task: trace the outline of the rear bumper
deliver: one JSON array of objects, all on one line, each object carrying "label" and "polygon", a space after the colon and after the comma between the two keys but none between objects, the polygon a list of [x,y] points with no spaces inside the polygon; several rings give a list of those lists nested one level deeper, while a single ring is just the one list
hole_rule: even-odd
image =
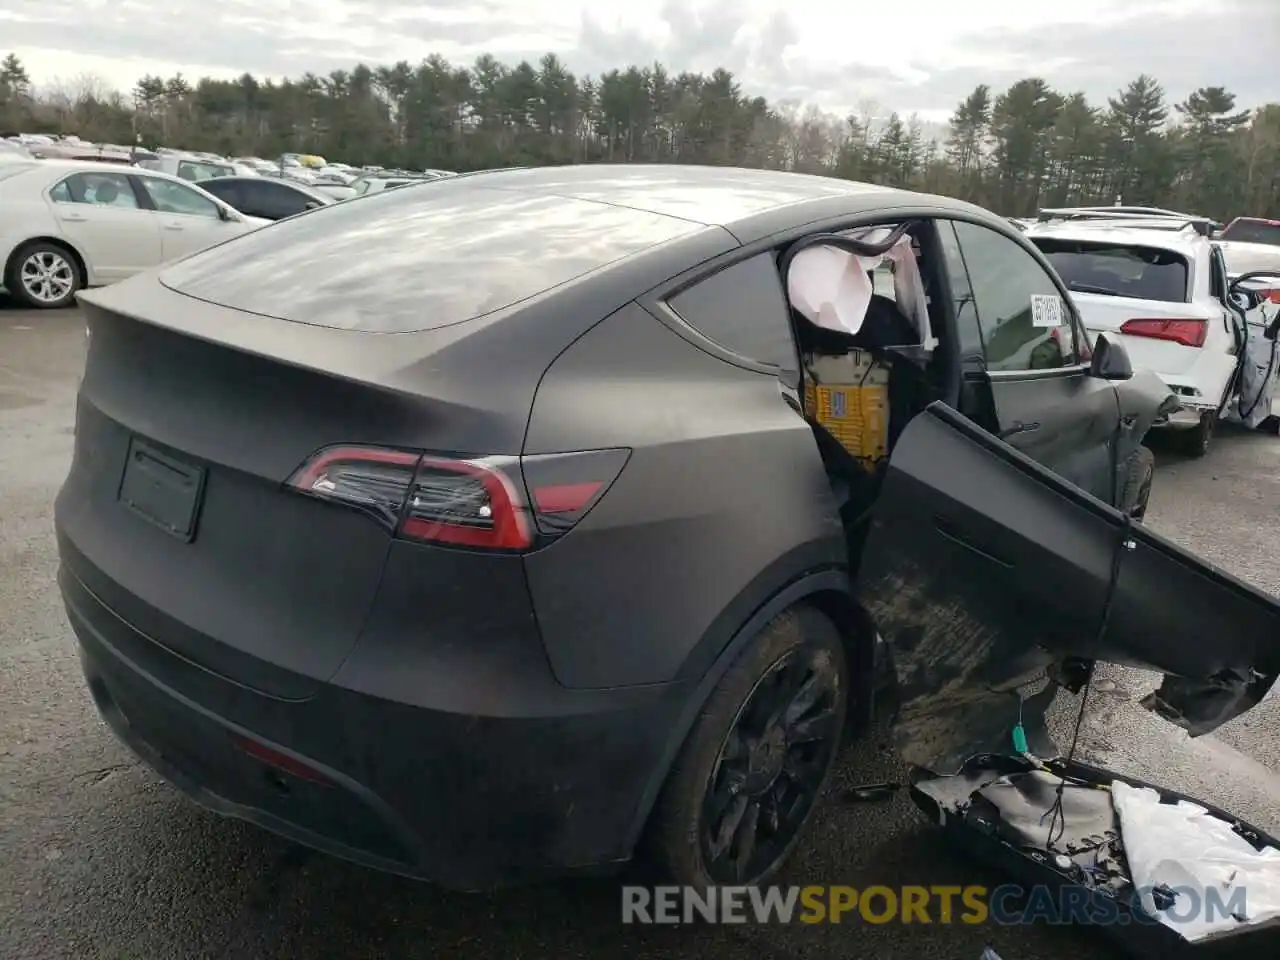
[{"label": "rear bumper", "polygon": [[[607,870],[628,858],[680,722],[688,690],[675,685],[544,697],[539,709],[512,716],[481,710],[440,709],[329,684],[307,700],[282,700],[246,689],[182,659],[128,625],[87,588],[63,558],[59,581],[92,697],[111,730],[147,764],[194,800],[219,813],[248,821],[305,845],[367,866],[470,891],[574,872]],[[387,678],[393,688],[403,688],[403,677]],[[282,765],[263,751],[287,758]]]},{"label": "rear bumper", "polygon": [[1110,341],[1124,345],[1135,368],[1145,368],[1155,373],[1179,399],[1181,408],[1155,426],[1174,429],[1189,428],[1197,425],[1202,414],[1217,410],[1235,369],[1237,358],[1227,353],[1121,334],[1113,331],[1088,328],[1091,338],[1103,333]]},{"label": "rear bumper", "polygon": [[1212,405],[1200,407],[1196,406],[1184,405],[1173,411],[1165,418],[1153,424],[1153,429],[1182,430],[1194,428],[1199,425],[1204,414],[1216,408]]}]

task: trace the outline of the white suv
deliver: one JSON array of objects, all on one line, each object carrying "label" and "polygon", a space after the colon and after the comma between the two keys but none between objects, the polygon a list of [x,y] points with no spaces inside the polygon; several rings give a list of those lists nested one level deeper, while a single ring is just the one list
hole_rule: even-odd
[{"label": "white suv", "polygon": [[1207,449],[1218,417],[1232,397],[1246,336],[1244,313],[1228,299],[1229,282],[1222,254],[1211,240],[1212,221],[1168,212],[1111,212],[1102,207],[1043,210],[1037,222],[1027,227],[1026,235],[1046,256],[1070,290],[1090,335],[1102,334],[1124,343],[1135,365],[1156,372],[1183,404],[1161,427],[1175,432],[1178,444],[1189,454],[1200,457]]}]

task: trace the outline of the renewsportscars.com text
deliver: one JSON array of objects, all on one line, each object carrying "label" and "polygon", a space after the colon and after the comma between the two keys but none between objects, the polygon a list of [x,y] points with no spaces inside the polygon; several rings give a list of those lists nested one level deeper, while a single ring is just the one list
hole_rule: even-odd
[{"label": "renewsportscars.com text", "polygon": [[[1118,925],[1160,922],[1143,909],[1144,890],[1138,889],[1124,903],[1095,895],[1089,887],[1068,885],[1060,888],[1008,884],[992,888],[981,886],[865,886],[817,885],[767,888],[723,886],[699,890],[693,888],[624,886],[622,890],[622,922],[628,924],[735,923],[782,924],[795,922],[813,924],[848,922],[922,924],[985,924]],[[1158,892],[1164,916],[1173,923],[1247,916],[1245,887],[1235,887],[1228,891],[1164,887]]]}]

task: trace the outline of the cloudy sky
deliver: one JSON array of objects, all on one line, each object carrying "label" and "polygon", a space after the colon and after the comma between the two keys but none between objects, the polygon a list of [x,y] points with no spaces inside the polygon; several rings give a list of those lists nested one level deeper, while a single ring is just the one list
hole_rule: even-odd
[{"label": "cloudy sky", "polygon": [[417,61],[434,52],[464,64],[485,50],[510,63],[554,50],[580,74],[658,59],[673,70],[727,67],[740,77],[745,91],[775,100],[796,99],[841,112],[870,100],[881,107],[940,121],[979,82],[1001,88],[1020,77],[1037,73],[1064,90],[1082,90],[1098,102],[1141,71],[1157,75],[1175,100],[1201,85],[1223,85],[1237,94],[1242,107],[1280,99],[1280,0],[1071,0],[1067,4],[1024,0],[861,0],[719,0],[314,0],[0,0],[0,51],[17,51],[38,84],[90,75],[125,90],[143,73],[232,76],[245,72],[277,77],[349,67],[356,62]]}]

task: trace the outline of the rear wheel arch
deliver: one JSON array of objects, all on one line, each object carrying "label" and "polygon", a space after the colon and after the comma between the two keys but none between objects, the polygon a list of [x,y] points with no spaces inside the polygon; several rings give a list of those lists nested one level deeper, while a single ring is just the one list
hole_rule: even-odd
[{"label": "rear wheel arch", "polygon": [[831,622],[842,637],[851,686],[850,692],[849,727],[862,722],[864,714],[869,716],[875,657],[874,633],[870,628],[870,619],[853,598],[847,570],[830,569],[812,573],[783,587],[750,616],[702,674],[685,704],[665,746],[660,762],[656,764],[638,804],[628,840],[628,854],[639,844],[658,799],[682,748],[720,681],[751,642],[784,612],[800,607],[815,611]]}]

